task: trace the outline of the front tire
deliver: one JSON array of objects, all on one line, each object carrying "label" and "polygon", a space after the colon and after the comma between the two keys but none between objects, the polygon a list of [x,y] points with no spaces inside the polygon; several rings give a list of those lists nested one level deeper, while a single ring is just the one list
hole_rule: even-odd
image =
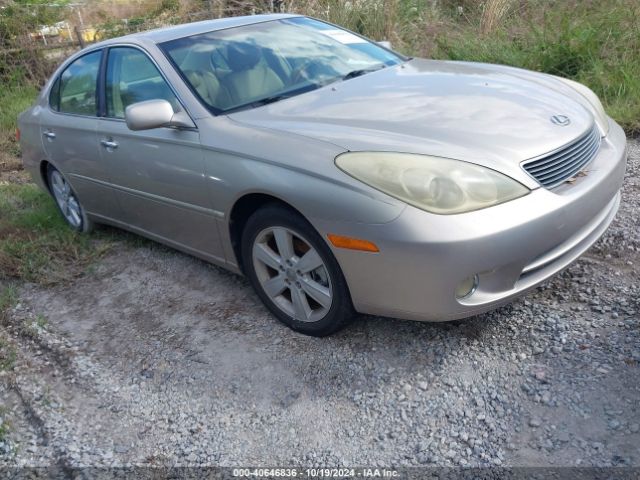
[{"label": "front tire", "polygon": [[335,258],[323,239],[305,219],[292,210],[279,205],[273,204],[259,209],[248,220],[242,234],[241,251],[245,273],[261,300],[278,319],[296,331],[313,336],[327,336],[344,327],[353,316],[353,308],[345,279]]},{"label": "front tire", "polygon": [[94,227],[93,223],[87,216],[70,184],[62,174],[56,168],[49,164],[47,168],[47,178],[49,189],[53,197],[57,207],[67,224],[73,229],[82,233],[89,233]]}]

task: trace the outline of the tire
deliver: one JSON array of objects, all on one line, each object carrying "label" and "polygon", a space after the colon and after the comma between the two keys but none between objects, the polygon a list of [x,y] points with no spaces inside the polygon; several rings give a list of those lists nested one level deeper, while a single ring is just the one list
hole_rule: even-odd
[{"label": "tire", "polygon": [[344,327],[352,318],[354,313],[347,285],[338,263],[324,240],[306,220],[294,211],[277,204],[270,204],[258,210],[248,219],[241,236],[241,255],[245,273],[261,300],[279,320],[294,330],[308,335],[320,337],[329,335]]},{"label": "tire", "polygon": [[62,173],[50,164],[47,166],[47,184],[58,210],[69,227],[81,233],[87,233],[93,230],[94,226],[93,222],[87,217],[86,213],[73,189]]}]

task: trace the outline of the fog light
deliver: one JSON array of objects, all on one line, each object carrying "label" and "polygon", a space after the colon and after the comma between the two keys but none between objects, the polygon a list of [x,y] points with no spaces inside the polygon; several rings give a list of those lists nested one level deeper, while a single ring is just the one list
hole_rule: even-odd
[{"label": "fog light", "polygon": [[463,280],[457,287],[455,291],[455,294],[458,299],[461,299],[469,296],[474,293],[477,288],[479,279],[477,274],[476,274]]}]

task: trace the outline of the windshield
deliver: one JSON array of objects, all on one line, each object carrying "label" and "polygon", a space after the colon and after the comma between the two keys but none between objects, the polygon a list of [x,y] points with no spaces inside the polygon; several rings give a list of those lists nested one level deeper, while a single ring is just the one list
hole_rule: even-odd
[{"label": "windshield", "polygon": [[205,33],[166,42],[160,45],[193,90],[214,114],[218,114],[266,104],[309,91],[339,80],[344,80],[403,62],[402,57],[350,32],[322,22],[305,17],[294,17]]}]

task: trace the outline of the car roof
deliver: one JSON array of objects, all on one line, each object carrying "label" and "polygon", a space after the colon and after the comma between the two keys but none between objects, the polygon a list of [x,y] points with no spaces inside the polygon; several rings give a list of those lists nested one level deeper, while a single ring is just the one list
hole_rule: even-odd
[{"label": "car roof", "polygon": [[93,46],[101,46],[125,41],[130,42],[141,42],[150,41],[154,43],[160,43],[184,37],[230,28],[254,24],[286,18],[298,17],[301,15],[287,14],[263,14],[257,15],[231,17],[208,20],[160,28],[128,35],[107,40]]}]

